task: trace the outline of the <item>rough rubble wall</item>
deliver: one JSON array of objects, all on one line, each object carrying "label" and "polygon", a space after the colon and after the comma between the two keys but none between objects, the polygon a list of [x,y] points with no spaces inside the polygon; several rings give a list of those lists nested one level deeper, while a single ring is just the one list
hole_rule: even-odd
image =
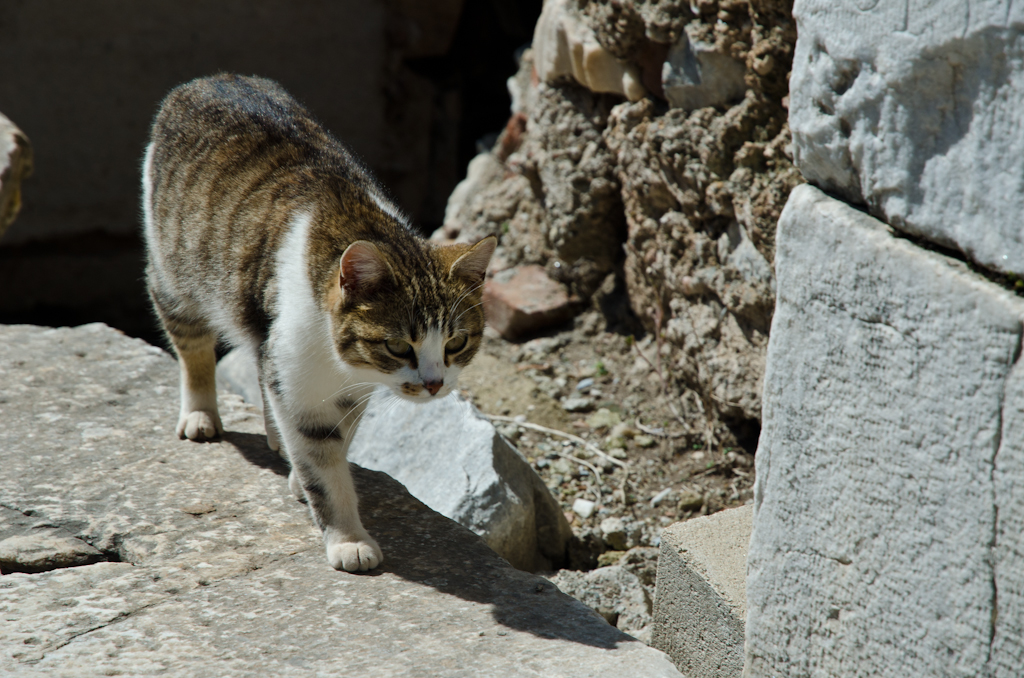
[{"label": "rough rubble wall", "polygon": [[[471,241],[492,233],[501,236],[497,268],[537,262],[583,299],[626,286],[632,309],[647,331],[660,338],[662,364],[685,418],[707,418],[718,441],[752,440],[760,418],[764,355],[774,302],[773,263],[775,224],[791,189],[802,181],[793,166],[785,100],[795,34],[790,2],[751,0],[695,3],[673,2],[634,3],[603,0],[568,4],[567,16],[585,24],[600,46],[585,43],[580,50],[604,50],[636,67],[650,95],[632,103],[615,94],[594,94],[567,76],[552,82],[540,82],[529,51],[524,56],[520,73],[510,81],[515,115],[492,153],[476,158],[466,181],[452,197],[440,237]],[[663,85],[682,47],[687,48],[680,69],[697,68],[715,58],[741,65],[742,82],[730,84],[715,80],[688,86],[689,100],[708,100],[726,91],[746,91],[744,95],[716,106],[691,110],[666,103]]]}]

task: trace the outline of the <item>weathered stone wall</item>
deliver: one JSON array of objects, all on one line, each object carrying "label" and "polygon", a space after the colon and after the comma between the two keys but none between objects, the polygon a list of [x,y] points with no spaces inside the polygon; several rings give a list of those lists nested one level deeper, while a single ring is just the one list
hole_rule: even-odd
[{"label": "weathered stone wall", "polygon": [[994,2],[910,4],[805,0],[794,6],[799,35],[789,98],[796,162],[810,185],[793,190],[779,224],[775,263],[777,299],[767,354],[762,433],[756,459],[755,514],[748,562],[745,676],[1017,676],[1024,666],[1021,526],[1024,522],[1024,453],[1020,358],[1024,325],[1020,215],[1024,194],[1020,152],[1024,90],[1020,89],[1022,17],[1010,4]]},{"label": "weathered stone wall", "polygon": [[737,0],[651,3],[549,0],[536,30],[532,51],[524,54],[519,75],[510,80],[514,115],[494,151],[475,160],[467,179],[451,198],[440,237],[470,241],[491,233],[502,236],[495,267],[539,263],[583,300],[598,300],[617,289],[626,289],[633,312],[647,330],[659,337],[662,354],[656,357],[669,379],[672,396],[685,420],[708,420],[707,435],[725,444],[756,440],[764,355],[774,300],[773,256],[775,223],[790,190],[801,181],[792,165],[785,99],[795,31],[787,2]]}]

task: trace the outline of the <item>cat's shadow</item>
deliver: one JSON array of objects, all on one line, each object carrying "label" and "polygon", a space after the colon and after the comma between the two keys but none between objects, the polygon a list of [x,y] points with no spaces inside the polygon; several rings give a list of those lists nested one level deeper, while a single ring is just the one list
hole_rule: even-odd
[{"label": "cat's shadow", "polygon": [[[540,638],[567,640],[602,649],[614,649],[621,643],[636,641],[608,624],[604,619],[564,595],[549,580],[515,569],[487,546],[482,539],[466,528],[435,512],[410,495],[404,486],[386,474],[351,465],[360,498],[361,513],[366,528],[379,542],[386,555],[385,562],[378,568],[357,576],[377,577],[389,573],[404,579],[471,602],[488,605],[496,622],[511,629],[527,632]],[[222,439],[233,446],[247,462],[283,477],[288,477],[289,465],[278,453],[269,449],[265,435],[228,431]],[[537,597],[547,597],[548,604],[540,603]]]},{"label": "cat's shadow", "polygon": [[277,475],[287,477],[290,471],[289,463],[283,459],[279,453],[269,448],[266,435],[231,431],[227,431],[222,434],[221,439],[235,447],[246,461],[256,466],[273,471]]}]

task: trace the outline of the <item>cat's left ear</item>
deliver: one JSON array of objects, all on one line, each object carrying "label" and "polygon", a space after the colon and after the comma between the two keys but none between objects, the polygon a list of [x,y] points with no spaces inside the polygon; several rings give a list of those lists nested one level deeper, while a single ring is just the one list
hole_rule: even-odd
[{"label": "cat's left ear", "polygon": [[363,293],[371,291],[377,287],[385,280],[390,271],[389,267],[382,254],[376,246],[367,241],[355,241],[347,248],[340,259],[340,285],[343,290],[353,293]]},{"label": "cat's left ear", "polygon": [[488,236],[477,243],[455,261],[452,265],[449,273],[450,277],[461,277],[474,284],[479,284],[483,282],[486,271],[497,244],[497,238],[493,236]]}]

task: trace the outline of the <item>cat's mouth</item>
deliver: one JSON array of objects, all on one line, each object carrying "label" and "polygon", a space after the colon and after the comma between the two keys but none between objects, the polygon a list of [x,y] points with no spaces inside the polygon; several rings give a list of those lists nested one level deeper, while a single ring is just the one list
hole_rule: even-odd
[{"label": "cat's mouth", "polygon": [[443,384],[425,384],[421,383],[405,382],[399,388],[399,394],[411,400],[422,402],[443,398],[451,393],[451,387]]}]

